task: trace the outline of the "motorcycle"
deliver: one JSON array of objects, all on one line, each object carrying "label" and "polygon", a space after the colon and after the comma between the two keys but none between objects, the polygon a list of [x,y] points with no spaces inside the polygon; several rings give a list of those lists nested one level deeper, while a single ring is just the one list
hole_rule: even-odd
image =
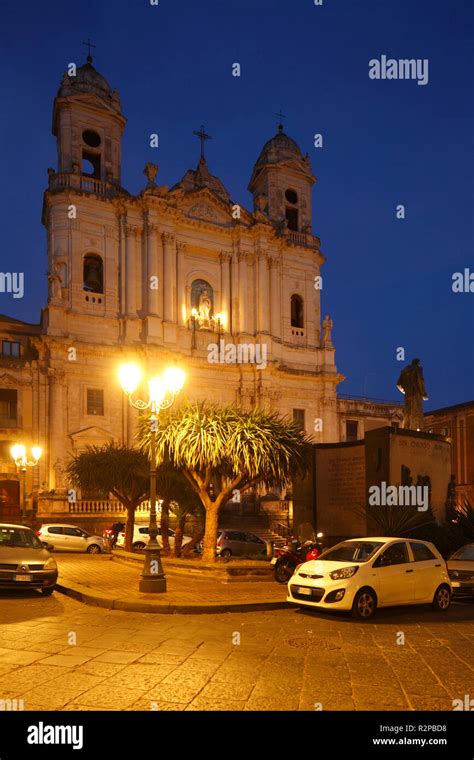
[{"label": "motorcycle", "polygon": [[[298,565],[318,558],[324,549],[321,540],[301,542],[296,539],[293,539],[283,546],[275,548],[275,555],[271,561],[274,568],[274,576],[277,583],[288,583]],[[317,538],[320,539],[323,534],[318,534]]]}]

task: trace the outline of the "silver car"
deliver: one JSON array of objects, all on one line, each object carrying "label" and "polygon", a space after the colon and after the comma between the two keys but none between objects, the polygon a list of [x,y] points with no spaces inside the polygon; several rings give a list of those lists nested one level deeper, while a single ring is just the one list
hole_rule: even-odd
[{"label": "silver car", "polygon": [[36,533],[41,542],[51,544],[56,551],[86,552],[92,554],[100,553],[104,551],[104,541],[102,537],[95,535],[91,535],[78,526],[66,524],[43,524]]},{"label": "silver car", "polygon": [[216,551],[217,555],[226,558],[233,556],[252,555],[267,555],[267,542],[255,534],[250,532],[235,530],[219,529],[217,536],[217,542]]},{"label": "silver car", "polygon": [[0,523],[0,589],[25,589],[36,588],[41,590],[43,595],[48,596],[52,594],[58,577],[58,571],[56,563],[42,543],[30,528],[22,525],[9,523]]},{"label": "silver car", "polygon": [[451,583],[454,595],[474,595],[474,544],[472,543],[464,546],[457,550],[447,561],[448,573]]}]

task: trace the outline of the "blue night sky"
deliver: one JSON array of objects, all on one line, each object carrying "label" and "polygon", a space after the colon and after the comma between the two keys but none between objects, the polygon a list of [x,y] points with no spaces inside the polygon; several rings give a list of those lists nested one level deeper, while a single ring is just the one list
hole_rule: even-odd
[{"label": "blue night sky", "polygon": [[[56,167],[56,145],[51,133],[52,104],[60,79],[69,62],[85,62],[83,40],[90,36],[96,45],[93,64],[119,91],[128,122],[123,145],[123,186],[136,193],[146,184],[141,170],[148,159],[160,165],[158,183],[172,185],[198,160],[199,144],[191,132],[203,123],[214,139],[206,145],[210,170],[221,178],[235,202],[251,207],[247,184],[262,145],[276,130],[275,110],[286,113],[285,131],[310,155],[318,181],[314,190],[313,226],[325,253],[323,309],[333,315],[337,367],[348,379],[338,387],[340,392],[402,400],[395,386],[402,364],[396,361],[396,347],[405,347],[407,361],[418,355],[423,362],[430,409],[474,399],[473,318],[474,294],[451,292],[452,273],[473,267],[473,160],[474,110],[472,56],[474,5],[471,0],[325,0],[320,8],[311,0],[160,0],[156,8],[146,0],[77,0],[71,8],[62,0],[43,2],[1,0],[2,113],[0,123],[2,206],[1,271],[25,271],[25,297],[21,300],[0,293],[0,311],[35,323],[46,300],[46,239],[40,219],[48,166]],[[368,78],[368,61],[382,57],[429,59],[429,84],[420,87],[415,81],[375,81]],[[158,132],[160,149],[149,148],[149,134]],[[313,147],[313,134],[323,134],[324,149]],[[396,205],[406,206],[406,220],[396,220]],[[232,77],[232,63],[241,63],[241,78]]]}]

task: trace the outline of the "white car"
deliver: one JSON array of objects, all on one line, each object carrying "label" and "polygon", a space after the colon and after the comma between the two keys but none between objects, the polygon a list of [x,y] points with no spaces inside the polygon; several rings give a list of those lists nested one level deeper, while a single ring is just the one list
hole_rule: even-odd
[{"label": "white car", "polygon": [[434,609],[445,611],[450,605],[452,590],[445,561],[433,544],[419,540],[388,537],[370,537],[346,540],[325,551],[320,558],[299,565],[288,584],[288,602],[320,609],[351,610],[354,617],[361,620],[368,620],[378,607],[431,603]]},{"label": "white car", "polygon": [[104,551],[104,543],[103,538],[96,535],[91,535],[78,526],[67,524],[43,524],[36,533],[42,543],[51,545],[56,550],[61,551],[84,552],[91,554],[100,553]]},{"label": "white car", "polygon": [[[135,525],[132,546],[135,551],[143,550],[149,542],[149,525]],[[125,532],[121,532],[118,536],[116,546],[121,547],[125,547]],[[169,528],[169,538],[170,548],[174,550],[174,541],[175,531]],[[189,536],[183,535],[182,546],[188,543],[193,539]],[[161,529],[158,525],[158,533],[157,540],[160,547],[162,548],[161,533]]]}]

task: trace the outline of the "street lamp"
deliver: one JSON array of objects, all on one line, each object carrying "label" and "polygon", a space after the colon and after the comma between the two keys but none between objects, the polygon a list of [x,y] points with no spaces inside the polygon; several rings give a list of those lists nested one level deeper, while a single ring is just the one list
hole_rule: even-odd
[{"label": "street lamp", "polygon": [[23,474],[22,493],[22,521],[26,521],[26,474],[28,467],[33,467],[37,465],[42,454],[42,449],[37,446],[31,448],[32,461],[28,460],[25,446],[21,444],[16,444],[11,447],[10,451],[11,455],[14,460],[17,467]]},{"label": "street lamp", "polygon": [[159,412],[171,406],[185,383],[185,373],[178,368],[168,368],[161,376],[148,379],[148,400],[137,399],[133,396],[141,381],[141,373],[139,368],[131,363],[121,366],[119,373],[120,383],[132,406],[143,412],[149,410],[149,418],[151,436],[150,457],[150,498],[149,541],[145,549],[145,561],[139,584],[139,591],[150,593],[161,593],[166,592],[166,579],[162,565],[160,548],[157,539],[158,532],[156,504],[156,436]]}]

